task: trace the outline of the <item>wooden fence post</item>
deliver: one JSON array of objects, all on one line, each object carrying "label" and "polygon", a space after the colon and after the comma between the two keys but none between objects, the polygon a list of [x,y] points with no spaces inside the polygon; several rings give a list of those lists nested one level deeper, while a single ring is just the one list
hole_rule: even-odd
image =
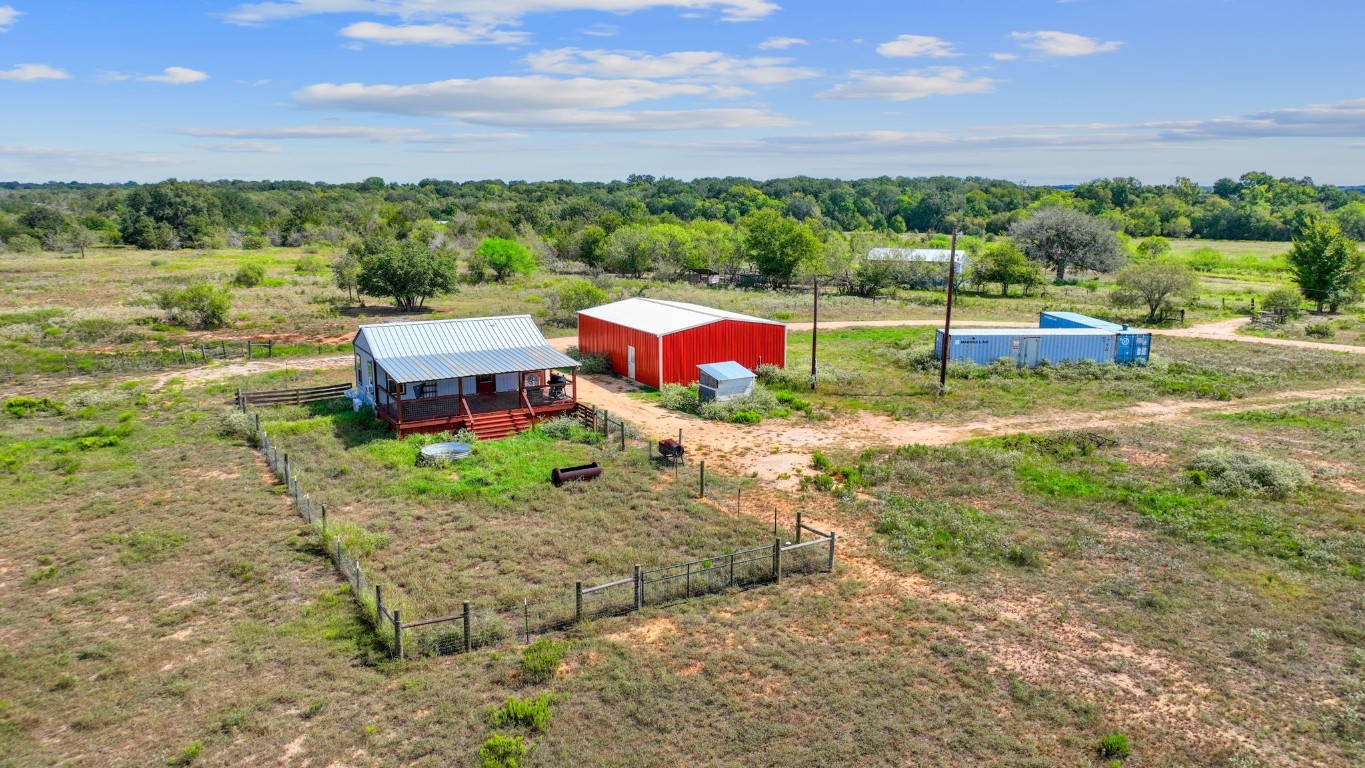
[{"label": "wooden fence post", "polygon": [[634,565],[634,607],[637,612],[643,608],[644,589],[642,566],[639,564]]},{"label": "wooden fence post", "polygon": [[575,581],[575,622],[581,622],[583,611],[583,594],[581,581]]},{"label": "wooden fence post", "polygon": [[802,513],[798,510],[796,513],[796,524],[795,539],[796,543],[800,543],[802,534]]},{"label": "wooden fence post", "polygon": [[284,476],[288,492],[290,486],[289,478],[290,472],[290,465],[288,452],[283,454]]},{"label": "wooden fence post", "polygon": [[624,452],[626,445],[626,426],[623,420],[619,422],[621,430],[620,435],[620,449]]},{"label": "wooden fence post", "polygon": [[781,561],[781,539],[774,539],[773,552],[773,577],[775,582],[780,584],[782,576]]},{"label": "wooden fence post", "polygon": [[834,571],[836,538],[836,534],[832,529],[829,535],[828,571],[830,572]]},{"label": "wooden fence post", "polygon": [[529,645],[530,641],[529,634],[529,603],[528,599],[524,598],[523,603],[524,636],[525,640],[525,644]]},{"label": "wooden fence post", "polygon": [[403,638],[402,630],[403,626],[401,618],[401,610],[395,609],[393,612],[394,634],[394,644],[397,658],[401,659],[404,657]]},{"label": "wooden fence post", "polygon": [[321,526],[323,535],[326,536],[328,528],[327,521],[327,513],[325,504],[321,504]]},{"label": "wooden fence post", "polygon": [[699,473],[699,498],[705,499],[706,494],[705,462],[706,461],[701,459]]},{"label": "wooden fence post", "polygon": [[376,614],[376,623],[382,622],[384,611],[382,596],[382,586],[376,583],[375,588]]},{"label": "wooden fence post", "polygon": [[464,653],[468,653],[472,650],[471,615],[470,602],[466,601],[462,602],[463,614]]}]

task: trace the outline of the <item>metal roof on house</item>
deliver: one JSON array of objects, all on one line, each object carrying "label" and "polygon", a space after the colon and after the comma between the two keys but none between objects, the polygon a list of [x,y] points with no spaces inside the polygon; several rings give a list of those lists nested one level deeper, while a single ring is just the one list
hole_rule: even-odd
[{"label": "metal roof on house", "polygon": [[549,346],[541,332],[529,315],[402,322],[363,325],[357,330],[356,342],[364,346],[391,378],[401,383],[456,378],[478,375],[575,367],[580,363]]},{"label": "metal roof on house", "polygon": [[[952,253],[951,249],[906,249],[881,247],[870,249],[865,259],[872,261],[914,261],[947,264]],[[969,261],[964,250],[958,249],[957,254],[957,260],[959,264]]]},{"label": "metal roof on house", "polygon": [[786,326],[779,322],[695,304],[648,298],[632,298],[581,311],[579,315],[590,317],[655,335],[664,335],[727,320]]},{"label": "metal roof on house", "polygon": [[754,378],[755,374],[737,362],[733,361],[722,362],[698,365],[699,370],[717,381],[734,381]]}]

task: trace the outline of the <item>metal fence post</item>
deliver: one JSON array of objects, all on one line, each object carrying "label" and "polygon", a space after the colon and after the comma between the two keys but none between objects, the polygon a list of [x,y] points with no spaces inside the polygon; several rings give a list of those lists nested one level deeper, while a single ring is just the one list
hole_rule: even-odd
[{"label": "metal fence post", "polygon": [[321,504],[321,526],[323,535],[326,536],[328,530],[327,519],[327,512],[325,504]]},{"label": "metal fence post", "polygon": [[781,561],[781,539],[774,539],[773,552],[773,577],[775,582],[780,584],[782,576]]},{"label": "metal fence post", "polygon": [[796,524],[795,539],[796,543],[800,543],[802,534],[802,513],[798,510],[796,513]]},{"label": "metal fence post", "polygon": [[583,604],[582,582],[578,580],[575,584],[575,622],[582,622]]},{"label": "metal fence post", "polygon": [[471,615],[470,604],[467,600],[462,603],[463,611],[463,621],[464,649],[465,653],[469,653],[472,649],[471,622]]},{"label": "metal fence post", "polygon": [[620,428],[620,448],[623,452],[626,447],[626,426],[623,420],[619,422]]},{"label": "metal fence post", "polygon": [[289,485],[290,465],[288,452],[283,454],[284,474],[284,478],[288,489]]},{"label": "metal fence post", "polygon": [[401,610],[395,609],[393,613],[394,633],[396,657],[400,659],[404,658],[403,637],[402,631],[403,627],[401,616]]},{"label": "metal fence post", "polygon": [[530,644],[529,631],[529,601],[524,598],[523,603],[523,613],[524,633],[525,643]]},{"label": "metal fence post", "polygon": [[641,610],[643,606],[644,590],[642,565],[636,564],[634,568],[634,585],[635,589],[634,602],[635,611]]},{"label": "metal fence post", "polygon": [[834,570],[836,538],[836,533],[831,530],[829,537],[828,571],[832,572]]},{"label": "metal fence post", "polygon": [[382,596],[382,586],[376,583],[375,588],[376,612],[376,621],[380,623],[384,614],[384,610]]},{"label": "metal fence post", "polygon": [[732,552],[729,556],[729,580],[727,586],[733,587],[735,582],[734,577],[735,556]]},{"label": "metal fence post", "polygon": [[705,460],[700,460],[699,477],[699,498],[705,499],[706,493],[705,461]]}]

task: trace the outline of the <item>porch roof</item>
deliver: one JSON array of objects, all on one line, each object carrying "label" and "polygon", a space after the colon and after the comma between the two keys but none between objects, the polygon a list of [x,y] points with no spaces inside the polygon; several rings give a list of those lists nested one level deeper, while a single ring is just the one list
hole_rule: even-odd
[{"label": "porch roof", "polygon": [[466,352],[430,353],[418,356],[381,357],[376,361],[392,379],[401,383],[461,378],[470,376],[577,367],[579,362],[548,346]]}]

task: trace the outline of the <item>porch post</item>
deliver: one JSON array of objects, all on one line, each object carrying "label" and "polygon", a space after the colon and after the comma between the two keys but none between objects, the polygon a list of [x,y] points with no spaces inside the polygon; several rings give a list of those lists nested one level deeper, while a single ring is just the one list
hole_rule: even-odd
[{"label": "porch post", "polygon": [[576,404],[577,402],[577,374],[578,368],[576,367],[572,369],[572,385],[573,389],[572,396],[572,402]]}]

